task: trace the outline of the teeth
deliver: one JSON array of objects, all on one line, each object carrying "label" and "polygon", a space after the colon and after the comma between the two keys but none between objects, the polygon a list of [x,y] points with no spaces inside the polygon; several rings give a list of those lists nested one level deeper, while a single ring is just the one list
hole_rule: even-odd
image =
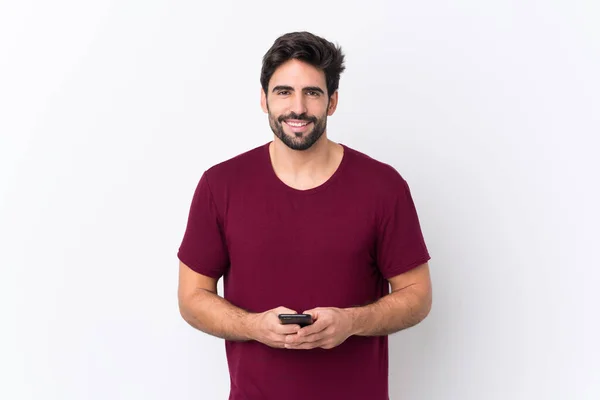
[{"label": "teeth", "polygon": [[308,124],[308,122],[304,123],[297,123],[287,122],[288,125],[296,127],[300,127],[304,126]]}]

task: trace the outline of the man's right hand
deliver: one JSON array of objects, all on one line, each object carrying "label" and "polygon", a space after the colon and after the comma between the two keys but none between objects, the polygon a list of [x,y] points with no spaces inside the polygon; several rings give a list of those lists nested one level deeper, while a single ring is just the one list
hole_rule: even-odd
[{"label": "man's right hand", "polygon": [[281,324],[278,314],[297,314],[297,312],[285,307],[277,307],[277,308],[260,313],[248,315],[248,322],[249,334],[252,339],[274,348],[285,348],[286,336],[295,334],[300,330],[300,326],[296,324]]}]

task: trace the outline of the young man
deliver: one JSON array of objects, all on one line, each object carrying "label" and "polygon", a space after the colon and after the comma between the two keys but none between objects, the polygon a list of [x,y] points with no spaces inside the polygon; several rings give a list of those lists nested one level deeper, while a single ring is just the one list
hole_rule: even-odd
[{"label": "young man", "polygon": [[[432,298],[428,263],[429,257],[408,185],[394,168],[326,138],[327,117],[333,115],[337,107],[339,78],[345,67],[342,50],[326,40],[306,32],[287,34],[277,39],[263,59],[261,105],[268,117],[275,140],[212,167],[202,175],[193,197],[186,230],[178,254],[180,260],[178,297],[182,316],[192,327],[225,340],[231,383],[230,400],[298,400],[303,399],[388,400],[388,335],[417,324],[429,314]],[[281,323],[278,315],[284,313],[312,314],[313,324],[303,327]],[[224,276],[224,298],[217,295],[217,280]]]}]

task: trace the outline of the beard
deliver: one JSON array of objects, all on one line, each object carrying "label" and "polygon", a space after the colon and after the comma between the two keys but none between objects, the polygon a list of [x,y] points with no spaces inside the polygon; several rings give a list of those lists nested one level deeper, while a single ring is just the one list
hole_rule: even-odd
[{"label": "beard", "polygon": [[[271,114],[270,109],[268,112],[270,126],[273,132],[285,145],[294,150],[306,150],[316,143],[326,130],[327,120],[327,114],[325,114],[320,118],[313,116],[309,116],[305,113],[299,115],[293,112],[277,117]],[[312,130],[307,132],[293,133],[290,135],[286,134],[283,129],[283,125],[284,121],[289,119],[300,120],[312,122],[313,126]]]}]

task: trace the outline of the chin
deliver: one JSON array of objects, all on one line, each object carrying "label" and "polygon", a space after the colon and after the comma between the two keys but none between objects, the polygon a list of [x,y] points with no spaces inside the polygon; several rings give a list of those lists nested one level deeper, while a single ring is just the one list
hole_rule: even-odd
[{"label": "chin", "polygon": [[291,147],[288,143],[288,147],[295,148],[293,149],[300,150],[307,150],[311,148],[313,146],[319,141],[321,137],[320,137],[315,140],[311,138],[304,138],[303,140],[299,141],[293,140]]},{"label": "chin", "polygon": [[311,147],[312,147],[312,143],[302,142],[300,143],[296,142],[292,143],[284,142],[288,147],[294,150],[302,151],[307,150]]},{"label": "chin", "polygon": [[287,133],[283,127],[279,127],[279,129],[272,129],[275,134],[288,148],[299,151],[304,151],[309,149],[315,144],[323,137],[323,133],[318,136],[315,140],[314,136],[314,128],[308,132],[304,132],[299,135],[293,132]]}]

